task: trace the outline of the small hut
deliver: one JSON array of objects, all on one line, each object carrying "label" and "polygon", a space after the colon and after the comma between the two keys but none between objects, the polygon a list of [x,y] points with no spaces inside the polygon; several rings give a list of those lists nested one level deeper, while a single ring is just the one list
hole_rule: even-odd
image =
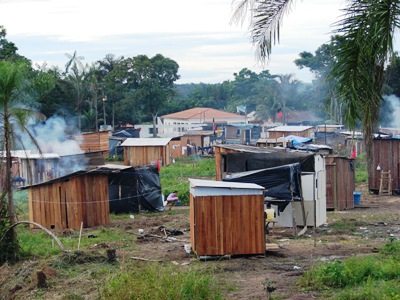
[{"label": "small hut", "polygon": [[400,136],[393,136],[395,137],[383,138],[375,138],[373,141],[373,160],[371,168],[369,171],[369,190],[378,194],[382,186],[389,186],[389,182],[391,189],[390,193],[400,194]]},{"label": "small hut", "polygon": [[95,171],[79,171],[69,175],[36,185],[25,187],[22,189],[28,189],[29,219],[50,229],[79,229],[82,222],[84,227],[90,227],[109,224],[109,212],[108,175],[101,172]]},{"label": "small hut", "polygon": [[269,138],[272,139],[276,139],[280,137],[285,137],[291,135],[308,138],[312,136],[313,134],[313,130],[314,130],[312,126],[278,126],[268,130]]},{"label": "small hut", "polygon": [[82,151],[87,152],[101,151],[105,157],[109,156],[109,138],[110,134],[109,131],[102,131],[98,132],[93,132],[83,133],[79,135],[74,136],[74,139],[78,142],[80,147]]},{"label": "small hut", "polygon": [[264,218],[264,204],[263,187],[256,184],[248,183],[238,183],[193,179],[189,179],[190,183],[190,230],[192,250],[199,256],[244,255],[265,254]]},{"label": "small hut", "polygon": [[326,168],[326,205],[327,209],[332,209],[340,211],[354,208],[354,197],[353,193],[355,190],[355,172],[354,159],[350,159],[346,157],[334,156],[325,156]]},{"label": "small hut", "polygon": [[161,165],[169,165],[171,161],[169,144],[172,138],[128,138],[120,145],[124,147],[124,165],[131,166],[143,166],[153,164],[158,160]]}]

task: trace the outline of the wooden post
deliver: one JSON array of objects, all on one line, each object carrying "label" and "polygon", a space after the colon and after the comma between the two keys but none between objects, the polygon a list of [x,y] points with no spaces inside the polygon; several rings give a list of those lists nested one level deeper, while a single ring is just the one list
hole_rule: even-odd
[{"label": "wooden post", "polygon": [[81,239],[83,226],[83,222],[81,222],[80,231],[78,243],[78,248],[77,248],[79,251],[80,247]]}]

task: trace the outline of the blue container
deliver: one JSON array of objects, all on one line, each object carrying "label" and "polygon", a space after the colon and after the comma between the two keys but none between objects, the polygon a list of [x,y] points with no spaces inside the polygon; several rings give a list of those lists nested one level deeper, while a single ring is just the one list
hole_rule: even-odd
[{"label": "blue container", "polygon": [[354,200],[354,205],[360,205],[361,195],[363,193],[359,192],[353,192]]}]

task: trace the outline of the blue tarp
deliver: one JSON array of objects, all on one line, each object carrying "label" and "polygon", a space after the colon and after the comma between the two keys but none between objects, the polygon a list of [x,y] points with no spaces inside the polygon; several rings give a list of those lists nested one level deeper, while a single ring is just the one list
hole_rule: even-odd
[{"label": "blue tarp", "polygon": [[285,138],[286,141],[292,140],[292,145],[295,146],[300,145],[298,144],[308,143],[312,141],[312,138],[307,138],[291,135],[287,136]]}]

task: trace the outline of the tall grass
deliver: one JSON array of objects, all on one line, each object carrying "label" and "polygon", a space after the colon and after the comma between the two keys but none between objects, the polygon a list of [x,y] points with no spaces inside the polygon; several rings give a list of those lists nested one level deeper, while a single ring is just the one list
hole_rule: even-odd
[{"label": "tall grass", "polygon": [[214,158],[193,156],[177,159],[175,163],[161,168],[160,173],[160,177],[162,192],[166,197],[175,190],[177,190],[179,198],[183,204],[188,204],[190,195],[189,194],[189,185],[188,178],[215,179],[215,162]]},{"label": "tall grass", "polygon": [[202,269],[182,268],[182,266],[152,264],[150,263],[145,265],[141,265],[125,273],[119,273],[105,283],[102,293],[102,299],[118,300],[139,299],[148,299],[167,300],[172,299],[176,300],[185,299],[222,299],[220,288],[211,271]]},{"label": "tall grass", "polygon": [[320,291],[327,295],[332,295],[329,299],[357,299],[361,300],[384,299],[400,299],[400,286],[398,282],[400,278],[400,242],[392,239],[384,246],[378,254],[365,256],[355,256],[343,261],[338,260],[328,263],[321,263],[305,273],[299,281],[299,285],[307,289]]}]

